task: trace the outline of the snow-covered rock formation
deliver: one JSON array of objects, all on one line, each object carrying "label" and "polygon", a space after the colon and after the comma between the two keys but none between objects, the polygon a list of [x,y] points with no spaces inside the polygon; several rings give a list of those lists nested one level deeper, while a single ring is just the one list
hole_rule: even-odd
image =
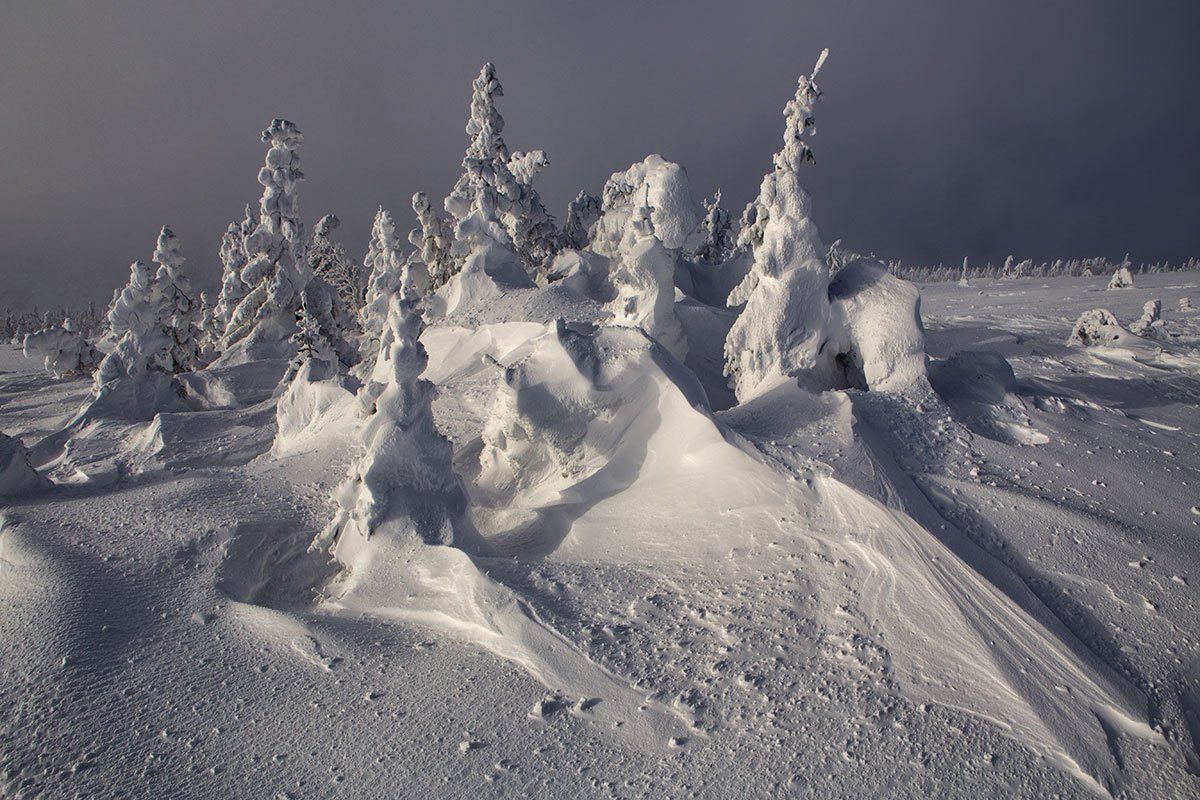
[{"label": "snow-covered rock formation", "polygon": [[813,109],[821,94],[815,81],[828,52],[823,50],[811,76],[801,76],[795,95],[784,110],[785,123],[784,146],[774,157],[774,170],[763,178],[758,197],[747,210],[738,243],[753,250],[753,266],[729,298],[729,306],[745,306],[725,342],[726,371],[739,401],[748,399],[788,377],[817,386],[826,384],[836,354],[831,347],[831,313],[828,295],[829,276],[822,245],[811,215],[811,199],[799,181],[801,165],[814,159],[807,142],[815,131]]},{"label": "snow-covered rock formation", "polygon": [[920,314],[920,292],[916,287],[889,274],[883,264],[857,259],[840,270],[830,284],[829,289],[837,329],[842,331],[842,339],[836,343],[837,365],[844,373],[847,385],[870,390],[899,391],[914,385],[923,385],[926,374],[925,336]]}]

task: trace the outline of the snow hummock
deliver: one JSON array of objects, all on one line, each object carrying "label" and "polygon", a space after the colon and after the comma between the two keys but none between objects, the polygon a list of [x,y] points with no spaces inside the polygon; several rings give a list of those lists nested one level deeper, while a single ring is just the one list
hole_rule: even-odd
[{"label": "snow hummock", "polygon": [[846,368],[860,376],[866,388],[873,390],[897,391],[925,380],[926,372],[925,337],[920,315],[920,293],[915,286],[888,274],[883,264],[859,260],[841,269],[829,285],[834,317],[841,321],[844,339],[836,348]]},{"label": "snow hummock", "polygon": [[28,452],[20,440],[0,432],[0,498],[21,495],[50,485],[50,481],[36,471],[30,463]]},{"label": "snow hummock", "polygon": [[1135,338],[1120,323],[1114,314],[1106,309],[1100,308],[1085,312],[1079,317],[1066,341],[1067,345],[1088,347],[1121,345],[1134,342]]}]

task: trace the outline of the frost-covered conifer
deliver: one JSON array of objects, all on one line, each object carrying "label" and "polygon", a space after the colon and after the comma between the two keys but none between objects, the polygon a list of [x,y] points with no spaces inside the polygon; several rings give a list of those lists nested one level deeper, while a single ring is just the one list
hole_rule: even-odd
[{"label": "frost-covered conifer", "polygon": [[504,121],[496,107],[496,98],[504,94],[493,65],[488,62],[473,83],[470,117],[465,130],[470,139],[463,162],[463,173],[445,202],[445,207],[457,223],[454,236],[456,242],[455,253],[459,258],[458,269],[470,246],[468,241],[482,234],[516,250],[530,274],[541,274],[546,263],[558,249],[558,232],[532,184],[533,179],[548,162],[543,151],[510,154],[502,135]]},{"label": "frost-covered conifer", "polygon": [[295,329],[295,316],[310,273],[304,254],[303,224],[299,216],[297,187],[304,176],[299,169],[299,150],[304,137],[292,122],[276,118],[262,134],[262,141],[270,145],[257,181],[263,186],[258,225],[246,239],[244,247],[248,260],[242,271],[242,280],[251,290],[232,313],[224,344],[226,350],[235,345],[244,351],[245,357],[281,355],[289,350],[289,340]]},{"label": "frost-covered conifer", "polygon": [[826,345],[830,336],[831,312],[828,296],[829,275],[822,244],[811,216],[811,199],[799,181],[802,164],[814,160],[807,141],[815,131],[813,109],[821,94],[815,82],[828,50],[821,53],[811,76],[801,76],[794,98],[785,107],[784,147],[774,156],[774,170],[763,178],[758,197],[746,214],[747,225],[738,242],[752,248],[752,267],[727,300],[730,306],[746,305],[725,341],[725,371],[739,400],[745,400],[781,377],[796,377],[820,367],[819,359],[832,359],[834,355]]},{"label": "frost-covered conifer", "polygon": [[452,252],[454,240],[454,227],[452,219],[432,206],[426,194],[418,192],[412,197],[412,206],[418,226],[410,231],[408,240],[415,248],[429,278],[429,285],[426,291],[435,290],[446,283],[461,267],[461,259]]},{"label": "frost-covered conifer", "polygon": [[190,371],[196,367],[200,359],[200,332],[197,324],[198,312],[189,281],[183,271],[184,258],[180,250],[179,240],[168,226],[163,226],[160,232],[153,258],[159,265],[155,278],[155,284],[160,297],[159,322],[170,342],[169,357],[169,372],[176,373]]},{"label": "frost-covered conifer", "polygon": [[132,263],[130,269],[130,277],[125,287],[117,292],[109,309],[108,316],[108,328],[114,340],[119,341],[126,333],[133,331],[137,336],[142,336],[158,323],[158,305],[151,300],[154,290],[154,273],[148,265],[139,260]]},{"label": "frost-covered conifer", "polygon": [[315,224],[307,252],[309,264],[313,275],[322,279],[336,291],[346,309],[356,314],[364,302],[367,277],[364,270],[346,255],[345,248],[331,239],[332,231],[339,227],[340,221],[336,215],[329,214],[324,216]]},{"label": "frost-covered conifer", "polygon": [[694,260],[710,265],[722,264],[729,259],[735,247],[732,226],[732,217],[728,210],[720,205],[721,193],[719,188],[711,201],[703,200],[705,212],[701,222],[702,240],[693,253]]},{"label": "frost-covered conifer", "polygon": [[681,361],[685,358],[688,346],[682,327],[674,311],[675,290],[674,286],[675,258],[663,245],[656,235],[649,200],[636,207],[624,240],[614,261],[611,280],[616,290],[616,297],[611,306],[616,324],[639,327]]},{"label": "frost-covered conifer", "polygon": [[242,277],[242,271],[247,261],[245,241],[257,225],[256,216],[252,207],[247,203],[243,220],[239,223],[231,222],[222,238],[219,255],[223,267],[221,287],[217,303],[214,309],[215,326],[214,341],[218,341],[224,335],[234,311],[252,287],[247,286]]},{"label": "frost-covered conifer", "polygon": [[404,262],[396,235],[394,222],[389,212],[380,207],[375,218],[364,266],[369,273],[365,301],[359,316],[361,332],[360,349],[362,357],[360,372],[367,375],[373,367],[373,360],[378,353],[380,340],[385,328],[390,306],[390,298],[400,292],[404,281]]},{"label": "frost-covered conifer", "polygon": [[960,277],[958,282],[959,286],[966,287],[970,287],[969,276],[969,270],[968,257],[964,257],[961,270]]},{"label": "frost-covered conifer", "polygon": [[600,198],[581,190],[573,201],[569,203],[562,233],[562,247],[569,249],[582,250],[590,244],[590,228],[600,217],[602,213]]},{"label": "frost-covered conifer", "polygon": [[1164,324],[1161,318],[1162,305],[1160,299],[1153,299],[1144,303],[1142,316],[1130,326],[1130,331],[1136,335],[1148,338],[1158,338],[1162,336]]},{"label": "frost-covered conifer", "polygon": [[436,430],[432,416],[433,385],[421,377],[427,364],[427,355],[419,340],[421,319],[412,299],[392,294],[371,380],[381,387],[363,431],[364,454],[335,494],[340,509],[321,540],[332,541],[332,553],[344,564],[354,564],[372,535],[411,536],[418,542],[430,544],[452,544],[451,521],[462,503],[462,490],[452,468],[450,442]]},{"label": "frost-covered conifer", "polygon": [[1116,289],[1130,288],[1134,286],[1134,282],[1132,274],[1127,265],[1122,264],[1113,273],[1107,288],[1111,290]]}]

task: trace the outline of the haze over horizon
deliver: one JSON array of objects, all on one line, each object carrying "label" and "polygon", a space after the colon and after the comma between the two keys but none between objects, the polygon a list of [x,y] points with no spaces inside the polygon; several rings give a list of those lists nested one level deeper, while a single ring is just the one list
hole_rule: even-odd
[{"label": "haze over horizon", "polygon": [[353,11],[315,2],[238,4],[221,0],[209,4],[10,2],[0,11],[0,138],[7,146],[0,172],[0,307],[107,301],[135,258],[149,259],[158,227],[169,223],[180,236],[194,285],[212,291],[219,280],[219,235],[261,191],[255,180],[265,149],[257,134],[274,116],[292,119],[303,131],[301,208],[308,223],[331,211],[343,221],[337,237],[354,257],[361,257],[376,206],[389,208],[404,231],[412,225],[410,195],[419,190],[443,198],[460,170],[471,82],[483,61],[494,61],[506,93],[500,105],[512,149],[544,149],[552,161],[537,186],[558,218],[578,190],[598,193],[608,175],[655,151],[686,166],[697,200],[719,188],[735,217],[755,192],[782,134],[782,107],[823,46],[832,51],[822,75],[815,167],[805,177],[823,239],[910,262],[1000,261],[1008,254],[1040,260],[1130,253],[1137,262],[1200,256],[1200,156],[1195,145],[1200,109],[1189,101],[1199,69],[1200,5],[1157,3],[1153,14],[1118,2],[927,3],[917,10],[894,4],[695,3],[509,4],[505,14],[478,2],[358,5]]}]

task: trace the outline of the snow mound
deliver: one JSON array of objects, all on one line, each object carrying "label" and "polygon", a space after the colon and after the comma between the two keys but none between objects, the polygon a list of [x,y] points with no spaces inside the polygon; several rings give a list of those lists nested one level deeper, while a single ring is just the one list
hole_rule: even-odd
[{"label": "snow mound", "polygon": [[49,481],[35,470],[29,460],[28,452],[20,440],[0,433],[0,497],[11,497],[27,493],[50,485]]},{"label": "snow mound", "polygon": [[592,229],[591,249],[603,255],[612,256],[620,244],[629,222],[637,207],[647,200],[652,209],[652,219],[656,233],[668,249],[683,248],[689,235],[696,230],[702,216],[702,209],[692,196],[686,171],[681,165],[665,160],[661,155],[653,154],[622,172],[613,173],[604,187],[603,213]]},{"label": "snow mound", "polygon": [[1092,347],[1126,345],[1134,342],[1136,338],[1121,325],[1113,313],[1106,309],[1094,309],[1085,312],[1079,317],[1066,341],[1067,346]]},{"label": "snow mound", "polygon": [[289,362],[281,358],[216,364],[205,369],[176,376],[190,403],[203,410],[236,408],[252,406],[271,398],[277,389]]},{"label": "snow mound", "polygon": [[354,411],[356,407],[355,381],[333,369],[331,375],[329,362],[315,359],[304,362],[278,399],[276,407],[276,435],[273,447],[274,455],[280,455],[294,451],[308,445],[319,446],[322,436],[348,432],[356,419]]},{"label": "snow mound", "polygon": [[575,326],[561,320],[546,326],[528,353],[506,365],[482,437],[478,472],[468,486],[475,527],[490,551],[544,553],[554,549],[570,531],[572,521],[596,503],[625,489],[651,468],[671,464],[702,442],[724,441],[708,414],[705,393],[693,375],[638,328]]},{"label": "snow mound", "polygon": [[100,363],[101,355],[91,343],[68,320],[61,326],[54,326],[25,335],[23,349],[26,357],[43,357],[45,369],[57,378],[89,373]]},{"label": "snow mound", "polygon": [[934,389],[951,408],[957,418],[975,432],[992,439],[1011,444],[1045,444],[1050,438],[1034,429],[1024,402],[1018,394],[1019,386],[1011,365],[1001,354],[993,351],[961,351],[942,361],[935,361],[930,366],[930,381]]},{"label": "snow mound", "polygon": [[926,379],[925,337],[920,315],[920,292],[914,285],[888,274],[882,264],[858,260],[839,271],[829,287],[835,318],[839,317],[844,330],[839,359],[848,373],[855,373],[870,390],[899,391]]},{"label": "snow mound", "polygon": [[464,263],[462,269],[435,293],[429,300],[429,314],[431,319],[444,319],[497,301],[507,293],[523,289],[533,288],[533,284],[516,254],[508,248],[489,242],[474,249]]}]

